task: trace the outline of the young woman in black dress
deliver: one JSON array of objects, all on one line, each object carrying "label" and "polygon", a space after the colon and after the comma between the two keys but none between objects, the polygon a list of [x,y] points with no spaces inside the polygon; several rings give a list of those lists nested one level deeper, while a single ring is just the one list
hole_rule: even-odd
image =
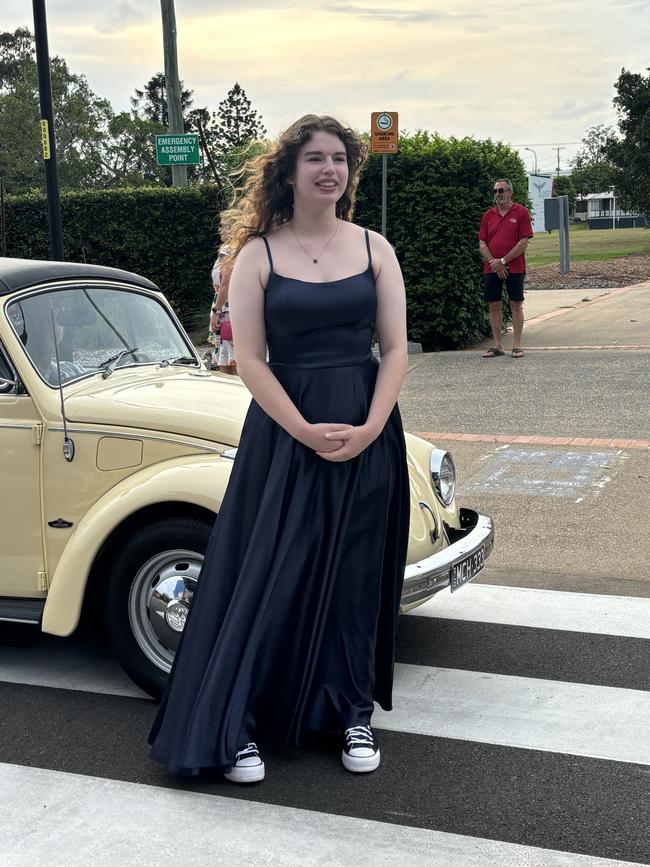
[{"label": "young woman in black dress", "polygon": [[[404,284],[394,252],[385,239],[350,222],[356,188],[366,148],[354,132],[328,116],[307,115],[290,126],[272,151],[254,160],[235,217],[232,243],[236,259],[230,282],[230,309],[240,375],[252,395],[233,471],[206,554],[199,583],[163,701],[150,736],[151,756],[178,774],[195,774],[205,768],[215,769],[234,782],[259,782],[266,771],[256,742],[299,743],[306,732],[342,732],[342,765],[352,772],[369,772],[379,766],[379,747],[370,723],[375,701],[389,711],[391,705],[395,634],[408,540],[409,487],[403,431],[396,402],[407,368]],[[376,334],[382,362],[373,357],[372,340]]]}]

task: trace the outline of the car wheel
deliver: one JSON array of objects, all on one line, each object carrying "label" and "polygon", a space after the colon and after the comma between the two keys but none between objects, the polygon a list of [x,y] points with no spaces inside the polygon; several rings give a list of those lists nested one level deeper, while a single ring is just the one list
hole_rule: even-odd
[{"label": "car wheel", "polygon": [[160,520],[137,531],[121,548],[110,571],[106,590],[105,609],[107,628],[115,654],[122,666],[137,685],[158,699],[162,694],[185,623],[212,527],[209,522],[201,519],[180,517]]}]

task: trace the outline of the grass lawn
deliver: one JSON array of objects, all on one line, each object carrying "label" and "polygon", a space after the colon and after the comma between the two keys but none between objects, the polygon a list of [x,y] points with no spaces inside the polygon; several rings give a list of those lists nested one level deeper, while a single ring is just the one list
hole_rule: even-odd
[{"label": "grass lawn", "polygon": [[[570,228],[570,255],[572,261],[606,260],[637,253],[650,254],[650,229],[645,228],[629,229],[608,229],[590,230],[586,225],[572,224]],[[559,261],[559,236],[557,230],[550,233],[537,233],[529,243],[526,253],[527,265],[531,269]]]}]

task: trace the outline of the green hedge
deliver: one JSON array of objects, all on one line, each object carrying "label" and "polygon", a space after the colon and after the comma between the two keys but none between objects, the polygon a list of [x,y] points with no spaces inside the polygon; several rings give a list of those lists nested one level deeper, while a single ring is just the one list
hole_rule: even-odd
[{"label": "green hedge", "polygon": [[[492,188],[495,178],[506,177],[513,181],[515,200],[527,203],[527,183],[524,167],[517,153],[499,142],[447,139],[426,133],[401,137],[399,154],[388,157],[388,240],[394,245],[404,273],[407,295],[409,336],[428,350],[459,348],[473,344],[489,332],[482,294],[477,235],[481,215],[493,202]],[[210,271],[218,242],[218,197],[215,187],[203,185],[181,190],[167,188],[131,189],[62,194],[62,218],[66,259],[121,267],[147,276],[163,290],[174,305],[179,308],[187,324],[198,310],[201,319],[211,300]],[[46,202],[43,196],[9,197],[7,204],[7,255],[28,258],[49,257]],[[381,157],[372,154],[359,186],[355,221],[379,231],[381,226]]]},{"label": "green hedge", "polygon": [[[186,317],[198,307],[208,310],[212,297],[210,274],[218,246],[218,196],[215,186],[201,185],[181,190],[169,188],[120,189],[79,193],[62,193],[61,198],[64,251],[67,260],[107,265],[133,271],[149,278],[163,290],[173,305]],[[43,196],[7,197],[7,256],[29,258],[49,258],[49,240],[46,202]]]},{"label": "green hedge", "polygon": [[[469,139],[448,139],[426,133],[400,138],[399,154],[388,157],[388,177],[387,238],[395,246],[407,286],[408,337],[423,344],[425,351],[459,348],[473,344],[490,332],[482,290],[482,268],[477,236],[482,213],[494,203],[493,182],[504,176],[513,182],[515,200],[528,204],[527,179],[523,163],[516,152],[499,143]],[[372,155],[360,185],[355,220],[378,231],[381,227],[381,155]]]}]

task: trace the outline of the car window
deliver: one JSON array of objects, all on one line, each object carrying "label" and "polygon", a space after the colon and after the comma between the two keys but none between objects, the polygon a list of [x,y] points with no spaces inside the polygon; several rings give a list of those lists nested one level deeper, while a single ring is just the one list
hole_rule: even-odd
[{"label": "car window", "polygon": [[7,308],[10,321],[32,363],[46,383],[58,386],[59,369],[62,383],[95,373],[112,358],[125,351],[131,350],[115,363],[117,367],[141,364],[151,364],[178,357],[192,355],[192,348],[164,306],[153,297],[133,290],[88,285],[35,293],[12,302]]},{"label": "car window", "polygon": [[12,380],[15,378],[13,372],[10,368],[5,356],[2,346],[0,346],[0,379]]}]

